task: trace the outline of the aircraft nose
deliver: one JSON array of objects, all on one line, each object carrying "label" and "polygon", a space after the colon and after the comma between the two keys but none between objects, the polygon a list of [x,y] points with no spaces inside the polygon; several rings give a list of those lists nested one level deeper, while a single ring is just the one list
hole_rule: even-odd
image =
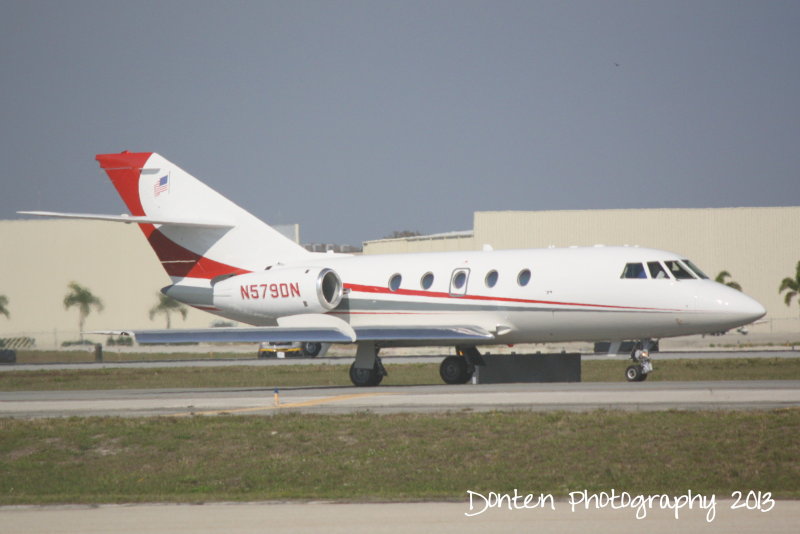
[{"label": "aircraft nose", "polygon": [[748,324],[757,320],[766,315],[766,310],[759,302],[737,290],[729,289],[724,296],[718,300],[727,314],[732,316],[743,325]]}]

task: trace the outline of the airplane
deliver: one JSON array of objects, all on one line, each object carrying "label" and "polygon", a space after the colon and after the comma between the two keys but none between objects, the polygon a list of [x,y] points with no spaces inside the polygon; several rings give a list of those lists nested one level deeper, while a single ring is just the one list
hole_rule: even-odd
[{"label": "airplane", "polygon": [[126,331],[140,343],[227,342],[303,342],[356,344],[356,355],[349,372],[354,386],[377,386],[387,373],[378,354],[383,347],[454,346],[457,354],[443,359],[439,373],[446,384],[466,383],[483,360],[477,347],[526,343],[640,340],[645,350],[633,354],[634,364],[625,369],[628,381],[643,381],[653,367],[646,349],[659,338],[718,332],[748,324],[766,315],[763,306],[745,294],[709,279],[699,268],[679,254],[647,248],[602,246],[516,250],[500,250],[374,255],[311,253],[155,152],[101,154],[95,157],[128,207],[130,214],[114,215],[29,211],[24,214],[138,224],[172,282],[160,291],[182,303],[250,326],[200,329]]}]

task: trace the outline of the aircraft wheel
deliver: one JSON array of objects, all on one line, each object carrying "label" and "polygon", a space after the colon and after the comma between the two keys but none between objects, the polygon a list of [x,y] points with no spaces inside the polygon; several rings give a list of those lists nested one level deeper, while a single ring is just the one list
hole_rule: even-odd
[{"label": "aircraft wheel", "polygon": [[355,368],[355,362],[351,366],[349,372],[352,383],[356,386],[361,387],[373,387],[379,385],[384,377],[377,365],[372,369]]},{"label": "aircraft wheel", "polygon": [[626,375],[626,379],[630,382],[638,382],[642,381],[646,378],[646,374],[644,374],[641,365],[631,365],[627,367],[625,375]]},{"label": "aircraft wheel", "polygon": [[322,347],[321,343],[317,342],[307,342],[303,344],[303,355],[313,358],[319,355],[321,351]]},{"label": "aircraft wheel", "polygon": [[440,366],[440,375],[444,382],[448,384],[465,384],[471,377],[472,373],[469,371],[467,362],[464,357],[454,356],[449,356],[443,360]]}]

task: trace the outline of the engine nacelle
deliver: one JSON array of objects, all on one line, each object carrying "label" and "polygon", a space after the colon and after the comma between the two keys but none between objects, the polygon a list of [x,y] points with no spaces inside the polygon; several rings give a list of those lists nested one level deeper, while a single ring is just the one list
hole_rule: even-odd
[{"label": "engine nacelle", "polygon": [[213,305],[221,310],[265,317],[280,317],[290,315],[313,313],[324,313],[337,307],[342,299],[343,291],[342,281],[336,272],[329,268],[309,267],[280,268],[234,276],[216,283],[213,288]]}]

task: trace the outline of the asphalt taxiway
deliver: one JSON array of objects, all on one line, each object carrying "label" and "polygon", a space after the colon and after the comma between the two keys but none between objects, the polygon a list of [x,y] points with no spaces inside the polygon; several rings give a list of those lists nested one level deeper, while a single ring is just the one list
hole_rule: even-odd
[{"label": "asphalt taxiway", "polygon": [[125,417],[214,415],[227,414],[272,415],[283,412],[330,413],[370,412],[377,413],[515,410],[550,411],[557,410],[588,411],[597,409],[624,410],[770,409],[800,406],[800,381],[710,381],[705,382],[581,383],[394,386],[363,388],[341,386],[320,388],[302,387],[276,390],[268,388],[237,388],[0,392],[0,417],[16,417],[121,416]]}]

